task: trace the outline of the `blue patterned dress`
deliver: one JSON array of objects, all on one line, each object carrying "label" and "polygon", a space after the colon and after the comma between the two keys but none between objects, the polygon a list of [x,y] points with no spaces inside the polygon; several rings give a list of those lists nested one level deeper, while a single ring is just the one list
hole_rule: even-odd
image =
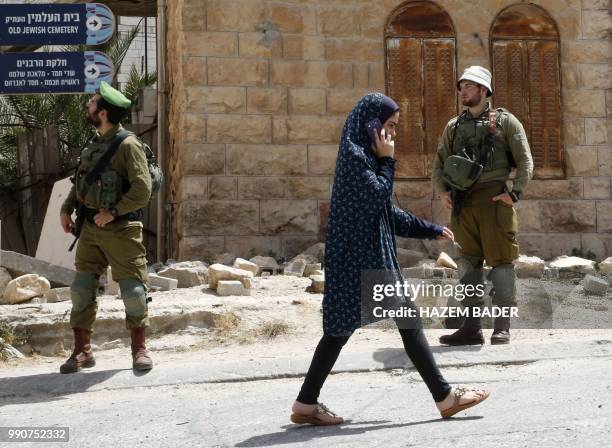
[{"label": "blue patterned dress", "polygon": [[373,269],[387,269],[401,277],[399,265],[397,260],[395,235],[424,239],[432,239],[442,234],[442,227],[419,218],[394,206],[391,200],[395,159],[387,157],[377,159],[371,149],[371,141],[365,126],[368,121],[381,116],[381,106],[385,97],[379,93],[372,93],[363,97],[349,115],[343,129],[336,166],[326,237],[325,256],[325,273],[326,279],[323,303],[323,328],[326,336],[350,336],[361,324],[361,271]]}]

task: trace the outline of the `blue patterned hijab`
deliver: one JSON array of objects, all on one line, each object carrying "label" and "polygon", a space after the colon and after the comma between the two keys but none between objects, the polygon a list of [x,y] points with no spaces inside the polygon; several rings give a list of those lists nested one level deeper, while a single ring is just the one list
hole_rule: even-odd
[{"label": "blue patterned hijab", "polygon": [[378,92],[374,92],[366,95],[360,100],[351,112],[348,117],[343,128],[340,146],[340,152],[348,149],[352,146],[356,146],[360,148],[369,160],[373,161],[376,158],[371,149],[372,141],[366,129],[366,124],[371,120],[378,117],[383,125],[394,113],[400,110],[399,106],[390,98]]}]

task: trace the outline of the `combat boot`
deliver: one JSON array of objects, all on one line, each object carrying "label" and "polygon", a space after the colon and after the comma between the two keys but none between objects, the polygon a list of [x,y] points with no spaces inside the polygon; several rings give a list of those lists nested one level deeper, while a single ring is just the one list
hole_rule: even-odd
[{"label": "combat boot", "polygon": [[494,329],[493,333],[491,337],[491,345],[510,344],[510,318],[504,317],[500,317],[495,319],[494,325]]},{"label": "combat boot", "polygon": [[91,347],[91,337],[92,331],[79,328],[73,328],[74,338],[74,349],[67,361],[60,366],[60,373],[64,374],[77,372],[82,368],[86,368],[95,366],[95,361]]},{"label": "combat boot", "polygon": [[145,345],[145,326],[140,326],[142,327],[131,328],[131,346],[133,362],[133,369],[139,371],[152,369],[153,363],[150,354]]},{"label": "combat boot", "polygon": [[441,336],[439,339],[440,343],[444,345],[458,346],[467,345],[483,345],[485,341],[480,325],[480,318],[467,317],[465,320],[464,326],[452,334]]}]

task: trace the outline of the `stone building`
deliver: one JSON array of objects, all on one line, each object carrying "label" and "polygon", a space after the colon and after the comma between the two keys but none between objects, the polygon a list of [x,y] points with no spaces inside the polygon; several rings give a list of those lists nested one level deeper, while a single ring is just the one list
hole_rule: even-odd
[{"label": "stone building", "polygon": [[[172,255],[183,260],[225,251],[244,256],[255,253],[291,256],[322,238],[328,210],[338,142],[345,117],[362,95],[371,91],[387,92],[401,104],[400,134],[395,148],[398,161],[395,190],[399,205],[435,222],[446,223],[450,218],[433,195],[430,181],[431,163],[443,125],[460,110],[455,89],[456,75],[473,64],[491,67],[494,75],[494,105],[507,107],[525,123],[537,169],[524,199],[518,203],[521,252],[548,258],[574,250],[593,251],[599,260],[612,254],[612,130],[611,9],[608,0],[541,0],[530,3],[508,0],[459,1],[347,0],[171,0],[167,10],[168,154],[170,185]],[[407,248],[416,243],[403,241]]]}]

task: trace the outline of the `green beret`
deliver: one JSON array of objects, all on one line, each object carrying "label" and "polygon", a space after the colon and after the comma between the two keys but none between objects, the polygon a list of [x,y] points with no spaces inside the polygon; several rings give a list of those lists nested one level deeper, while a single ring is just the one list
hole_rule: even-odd
[{"label": "green beret", "polygon": [[99,91],[99,93],[104,100],[113,105],[124,109],[128,109],[131,105],[131,101],[122,93],[118,90],[109,85],[106,81],[101,81]]}]

